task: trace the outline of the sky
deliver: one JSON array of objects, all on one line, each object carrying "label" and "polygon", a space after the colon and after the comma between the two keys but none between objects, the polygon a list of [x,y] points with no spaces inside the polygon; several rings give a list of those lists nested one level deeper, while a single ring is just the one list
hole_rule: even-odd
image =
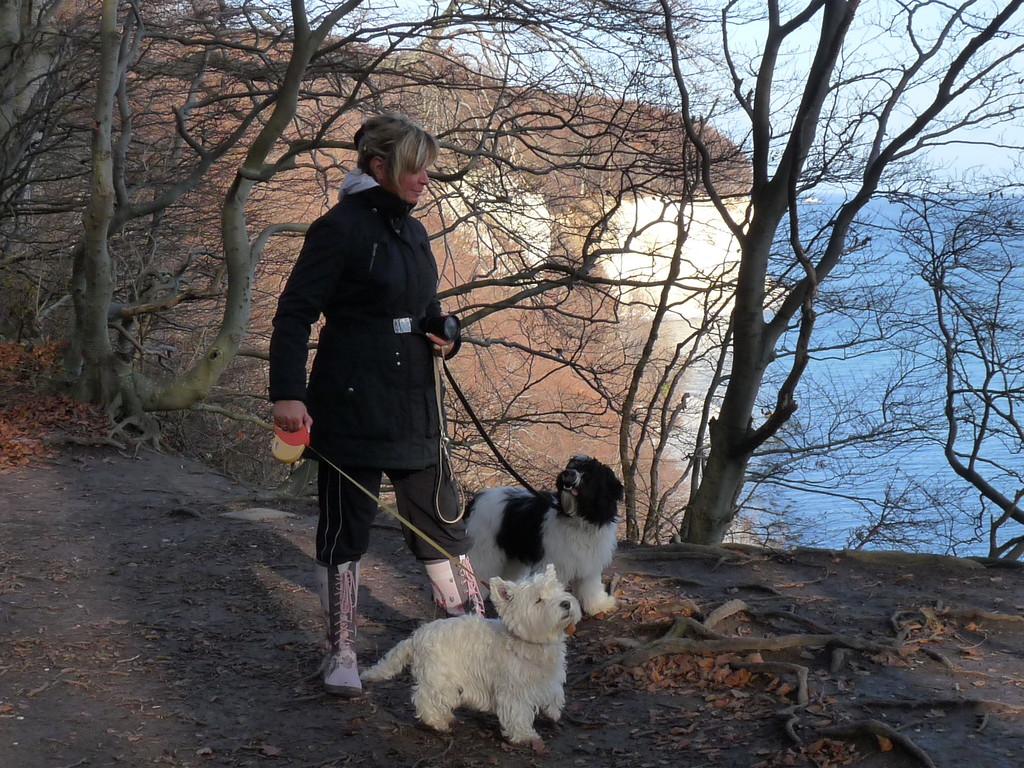
[{"label": "sky", "polygon": [[[894,28],[888,23],[905,3],[894,0],[873,0],[862,5],[848,35],[842,59],[844,74],[858,72],[864,75],[863,89],[885,66],[886,70],[870,90],[879,96],[899,74],[898,70],[917,58],[905,22]],[[1020,147],[1024,147],[1024,112],[988,128],[973,127],[956,135],[972,143],[932,147],[926,152],[928,161],[944,167],[949,175],[958,176],[975,168],[998,173],[1016,167],[1019,175],[1022,158]],[[820,14],[794,34],[785,49],[787,55],[778,76],[785,76],[786,68],[798,75],[806,74],[816,44],[822,18]],[[927,48],[945,19],[932,10],[950,5],[915,0],[914,30],[917,44]],[[765,23],[730,24],[731,47],[749,56],[759,57],[764,45]],[[894,120],[894,125],[906,124],[932,98],[938,77],[923,78],[905,102],[902,114]],[[1019,73],[1024,72],[1024,56],[1018,54],[1004,65],[1014,91],[1004,102],[1005,107],[1024,107],[1024,90]],[[990,17],[1006,4],[995,0],[979,0],[972,7],[979,18]],[[737,6],[737,13],[749,12],[763,15],[764,0],[745,0]],[[975,88],[964,98],[964,112],[978,114],[968,106],[980,99],[981,88]],[[1020,11],[1011,29],[1024,36],[1024,11]],[[1022,45],[1022,39],[1000,43],[1002,53],[1008,52],[1010,45]],[[933,59],[936,71],[945,71],[940,54]],[[745,131],[746,123],[738,122],[736,130]],[[732,129],[726,124],[721,124],[727,135]],[[789,5],[804,7],[804,2]],[[791,17],[783,13],[783,22]]]}]

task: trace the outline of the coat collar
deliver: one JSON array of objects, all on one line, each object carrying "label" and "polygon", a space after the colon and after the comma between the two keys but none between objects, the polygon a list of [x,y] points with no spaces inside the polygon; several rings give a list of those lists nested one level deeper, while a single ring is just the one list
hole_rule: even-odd
[{"label": "coat collar", "polygon": [[375,186],[356,194],[360,199],[365,201],[372,206],[379,209],[388,216],[395,217],[409,215],[415,207],[379,186]]},{"label": "coat collar", "polygon": [[375,179],[361,170],[357,169],[346,175],[339,192],[339,202],[347,197],[356,197],[374,207],[380,209],[389,217],[409,215],[415,207],[381,187]]}]

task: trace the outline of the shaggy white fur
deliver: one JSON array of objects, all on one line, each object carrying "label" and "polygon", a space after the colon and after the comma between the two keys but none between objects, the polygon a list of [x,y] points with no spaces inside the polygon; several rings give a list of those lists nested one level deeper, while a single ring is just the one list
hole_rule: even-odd
[{"label": "shaggy white fur", "polygon": [[473,615],[437,620],[425,624],[387,653],[376,665],[363,672],[362,681],[371,682],[392,679],[408,666],[415,680],[412,700],[418,717],[426,726],[447,733],[454,719],[453,709],[460,706],[497,714],[504,738],[516,745],[540,739],[532,724],[538,712],[557,722],[565,704],[564,689],[566,674],[566,637],[581,616],[579,604],[559,583],[553,565],[549,567],[525,581],[515,583],[496,578],[491,583],[492,600],[500,619],[487,619]]}]

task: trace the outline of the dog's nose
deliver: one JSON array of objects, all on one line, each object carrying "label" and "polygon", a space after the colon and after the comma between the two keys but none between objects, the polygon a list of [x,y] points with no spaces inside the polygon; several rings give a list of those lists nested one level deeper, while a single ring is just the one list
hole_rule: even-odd
[{"label": "dog's nose", "polygon": [[571,602],[568,600],[563,600],[560,604],[561,608],[566,611],[570,611],[572,606]]},{"label": "dog's nose", "polygon": [[580,474],[577,470],[567,469],[562,472],[562,480],[563,484],[571,486],[577,484],[580,478]]}]

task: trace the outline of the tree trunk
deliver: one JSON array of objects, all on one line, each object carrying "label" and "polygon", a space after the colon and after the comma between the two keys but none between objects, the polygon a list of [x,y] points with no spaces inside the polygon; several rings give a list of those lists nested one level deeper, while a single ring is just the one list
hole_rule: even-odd
[{"label": "tree trunk", "polygon": [[112,129],[114,101],[118,78],[118,57],[120,38],[117,27],[117,0],[103,0],[100,33],[101,55],[93,114],[91,192],[83,218],[84,239],[83,246],[76,255],[72,277],[72,293],[75,309],[75,321],[72,344],[80,355],[81,369],[72,393],[79,399],[105,404],[109,408],[120,402],[116,392],[120,376],[108,333],[107,314],[114,292],[114,268],[108,248],[108,239],[115,206],[112,154]]}]

